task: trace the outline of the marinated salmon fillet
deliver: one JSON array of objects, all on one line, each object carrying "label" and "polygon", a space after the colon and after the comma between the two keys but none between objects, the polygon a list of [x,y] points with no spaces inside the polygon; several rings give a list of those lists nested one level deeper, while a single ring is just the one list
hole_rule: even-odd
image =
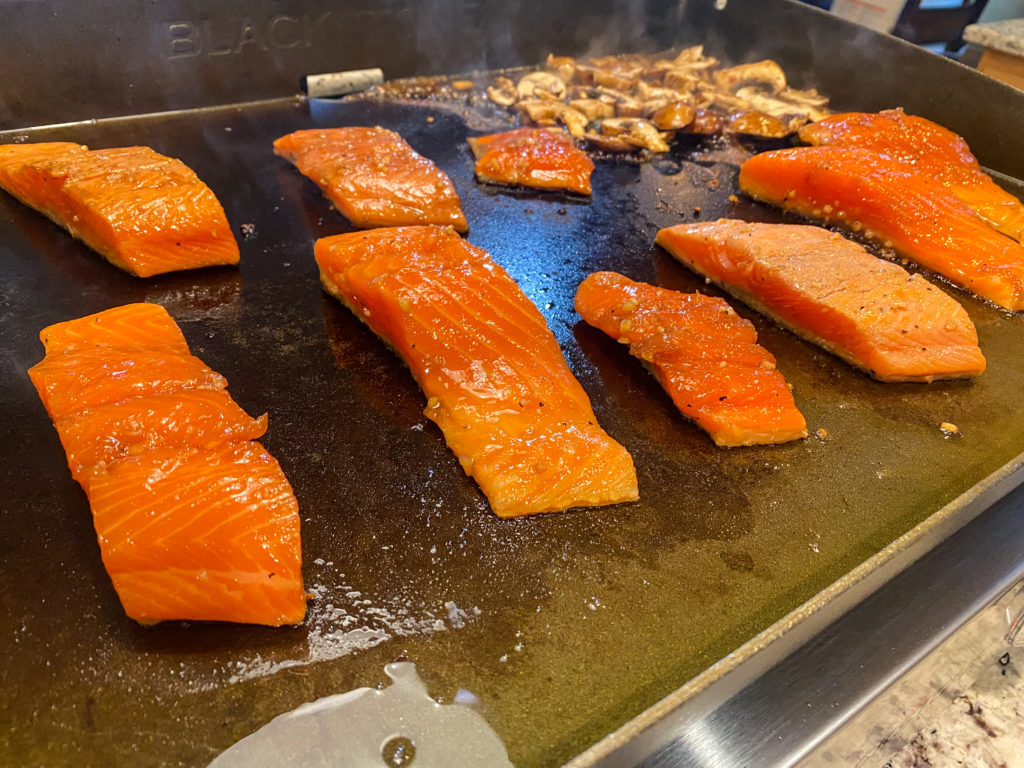
[{"label": "marinated salmon fillet", "polygon": [[639,494],[633,461],[627,451],[599,427],[587,395],[568,368],[555,339],[541,315],[510,276],[483,250],[466,243],[449,227],[407,227],[333,236],[316,241],[315,250],[323,284],[405,360],[428,400],[424,414],[438,425],[465,471],[476,480],[497,516],[504,518],[636,500]]},{"label": "marinated salmon fillet", "polygon": [[863,148],[881,153],[892,159],[913,165],[919,172],[937,180],[997,229],[1018,241],[1024,239],[1024,206],[1021,201],[1003,189],[983,170],[964,139],[955,133],[925,118],[906,114],[902,109],[893,109],[875,113],[844,113],[830,116],[818,122],[805,125],[798,130],[799,138],[807,144]]},{"label": "marinated salmon fillet", "polygon": [[211,620],[277,625],[300,623],[305,615],[305,597],[301,573],[299,517],[295,497],[277,462],[257,442],[240,441],[211,450],[184,453],[176,449],[158,449],[96,469],[90,482],[89,495],[103,562],[128,616],[147,625],[168,619]]},{"label": "marinated salmon fillet", "polygon": [[771,353],[757,344],[757,335],[752,323],[738,316],[724,300],[699,294],[687,294],[633,281],[615,272],[599,272],[589,275],[578,287],[574,307],[585,321],[621,343],[628,344],[630,353],[642,361],[666,390],[679,410],[709,434],[718,446],[729,447],[780,443],[807,437],[806,423]]},{"label": "marinated salmon fillet", "polygon": [[450,225],[462,233],[469,229],[456,190],[449,177],[431,161],[419,154],[396,132],[380,127],[344,127],[332,129],[312,129],[296,131],[274,141],[274,152],[294,164],[300,172],[316,183],[337,209],[357,227],[367,228],[419,224]]},{"label": "marinated salmon fillet", "polygon": [[297,503],[277,462],[254,440],[266,432],[266,415],[253,420],[227,395],[225,380],[190,354],[180,330],[163,307],[135,303],[50,326],[40,333],[48,354],[29,373],[59,433],[73,475],[88,495],[104,563],[128,616],[144,624],[167,620],[217,620],[277,625],[302,622],[305,611]]},{"label": "marinated salmon fillet", "polygon": [[591,195],[591,175],[595,167],[589,156],[574,145],[570,137],[559,131],[531,128],[521,128],[512,131],[467,139],[476,158],[475,172],[479,181],[507,185],[515,185],[548,190],[566,190],[585,195]]},{"label": "marinated salmon fillet", "polygon": [[1024,309],[1024,247],[993,229],[945,186],[905,164],[868,150],[837,147],[806,147],[766,152],[749,158],[741,167],[739,182],[741,189],[754,198],[779,205],[798,214],[849,229],[893,249],[898,254],[937,273],[1008,310]]},{"label": "marinated salmon fillet", "polygon": [[189,355],[188,345],[180,329],[165,309],[160,305],[148,303],[137,303],[117,307],[98,313],[52,325],[44,329],[40,335],[47,355],[73,350],[103,347],[141,347],[158,348],[184,355]]},{"label": "marinated salmon fillet", "polygon": [[0,186],[24,203],[40,211],[123,270],[140,277],[208,266],[238,264],[239,250],[223,210],[213,192],[181,161],[161,155],[146,146],[91,150],[82,145],[58,142],[54,143],[0,145]]},{"label": "marinated salmon fillet", "polygon": [[976,330],[965,310],[956,301],[918,275],[911,275],[897,265],[874,257],[858,245],[834,233],[813,226],[750,223],[724,219],[716,222],[683,224],[660,230],[655,241],[680,261],[764,315],[882,381],[924,381],[978,376],[987,364],[979,348]]},{"label": "marinated salmon fillet", "polygon": [[30,376],[51,419],[58,420],[83,410],[120,402],[128,398],[192,389],[224,389],[227,381],[194,356],[175,353],[158,348],[134,347],[98,347],[91,349],[77,349],[47,356],[29,370]]},{"label": "marinated salmon fillet", "polygon": [[267,425],[266,414],[254,420],[223,390],[184,389],[164,394],[135,397],[116,403],[83,410],[55,422],[73,477],[87,490],[92,470],[161,447],[173,447],[211,449],[227,443],[259,439],[265,432]]}]

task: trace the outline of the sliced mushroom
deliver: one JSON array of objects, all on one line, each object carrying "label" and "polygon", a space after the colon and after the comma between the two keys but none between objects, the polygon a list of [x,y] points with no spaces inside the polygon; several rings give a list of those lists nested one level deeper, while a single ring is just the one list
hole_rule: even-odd
[{"label": "sliced mushroom", "polygon": [[615,113],[614,106],[599,99],[589,98],[580,98],[569,101],[569,107],[583,114],[590,120],[598,120],[605,117],[612,117]]},{"label": "sliced mushroom", "polygon": [[558,120],[562,122],[567,128],[570,134],[576,138],[583,138],[587,126],[590,121],[583,113],[569,107],[563,107],[558,116]]},{"label": "sliced mushroom", "polygon": [[791,127],[774,116],[755,110],[747,110],[732,115],[726,127],[726,132],[761,138],[770,138],[774,139],[783,138],[793,133]]},{"label": "sliced mushroom", "polygon": [[619,137],[608,136],[593,132],[587,132],[583,137],[590,145],[599,150],[614,153],[622,153],[635,151],[637,147],[633,144]]},{"label": "sliced mushroom", "polygon": [[502,76],[495,78],[493,85],[486,88],[486,93],[491,101],[502,106],[511,106],[516,102],[517,96],[515,85],[512,80],[506,77]]},{"label": "sliced mushroom", "polygon": [[672,61],[659,60],[654,63],[654,67],[664,66],[668,69],[694,72],[709,69],[718,65],[718,60],[713,57],[703,55],[703,45],[697,45],[683,50]]},{"label": "sliced mushroom", "polygon": [[786,101],[759,93],[755,88],[743,88],[736,94],[745,98],[753,109],[769,114],[787,124],[794,130],[811,119],[813,114],[825,114],[810,106]]},{"label": "sliced mushroom", "polygon": [[805,104],[812,107],[823,108],[827,106],[829,102],[829,98],[821,94],[815,89],[810,89],[802,90],[786,87],[779,94],[779,98],[788,101],[796,103]]},{"label": "sliced mushroom", "polygon": [[735,95],[721,91],[713,91],[708,94],[710,97],[710,105],[717,107],[727,112],[749,109],[751,105],[748,101]]},{"label": "sliced mushroom", "polygon": [[666,103],[685,100],[688,94],[672,88],[652,86],[641,80],[636,83],[636,95],[639,100],[644,102],[656,100],[664,100]]},{"label": "sliced mushroom", "polygon": [[566,87],[564,81],[556,75],[549,72],[533,72],[521,78],[516,87],[517,93],[520,99],[542,98],[546,96],[560,99],[565,95]]},{"label": "sliced mushroom", "polygon": [[733,92],[744,86],[755,85],[774,94],[781,92],[786,86],[786,80],[784,72],[776,62],[767,59],[758,62],[754,62],[720,70],[714,73],[715,82],[723,89]]},{"label": "sliced mushroom", "polygon": [[676,101],[655,112],[651,119],[651,123],[658,129],[662,131],[676,131],[683,130],[693,122],[696,116],[696,110],[693,106],[682,101]]},{"label": "sliced mushroom", "polygon": [[576,72],[576,62],[574,58],[563,56],[555,56],[549,52],[546,62],[546,66],[548,70],[554,73],[564,82],[568,83],[574,79]]},{"label": "sliced mushroom", "polygon": [[618,117],[603,120],[600,126],[600,131],[603,135],[618,137],[635,145],[657,153],[667,152],[670,148],[661,134],[649,121],[635,118],[624,118]]},{"label": "sliced mushroom", "polygon": [[708,110],[702,109],[697,109],[693,122],[684,129],[686,133],[702,135],[713,135],[721,133],[724,128],[724,121],[722,117]]},{"label": "sliced mushroom", "polygon": [[525,115],[532,123],[540,125],[555,125],[560,111],[559,107],[562,106],[559,102],[538,99],[536,100],[520,101],[517,106],[521,113]]}]

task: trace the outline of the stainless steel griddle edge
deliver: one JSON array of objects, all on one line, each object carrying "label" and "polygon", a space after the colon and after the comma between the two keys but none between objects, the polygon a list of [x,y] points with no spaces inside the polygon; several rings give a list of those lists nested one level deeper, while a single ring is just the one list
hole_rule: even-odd
[{"label": "stainless steel griddle edge", "polygon": [[1024,576],[1024,487],[1024,458],[1022,454],[985,482],[967,492],[849,574],[568,764],[568,768],[627,768],[681,768],[685,766],[792,766],[834,733],[949,636]]}]

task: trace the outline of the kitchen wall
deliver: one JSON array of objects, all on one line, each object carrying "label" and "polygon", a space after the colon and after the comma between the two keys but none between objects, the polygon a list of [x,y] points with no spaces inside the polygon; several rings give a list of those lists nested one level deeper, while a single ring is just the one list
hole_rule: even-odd
[{"label": "kitchen wall", "polygon": [[1011,18],[1017,18],[1024,17],[1024,0],[990,0],[978,21],[985,22],[996,21]]}]

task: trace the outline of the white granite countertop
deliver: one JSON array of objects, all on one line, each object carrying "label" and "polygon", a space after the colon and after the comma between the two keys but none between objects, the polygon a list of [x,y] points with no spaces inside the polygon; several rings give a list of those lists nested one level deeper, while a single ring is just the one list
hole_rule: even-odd
[{"label": "white granite countertop", "polygon": [[965,28],[963,36],[966,41],[982,47],[1024,57],[1024,18],[1019,18],[1000,21],[975,24],[970,25]]},{"label": "white granite countertop", "polygon": [[798,764],[802,768],[823,766],[842,768],[1024,768],[1024,583],[1020,583],[962,627]]}]

